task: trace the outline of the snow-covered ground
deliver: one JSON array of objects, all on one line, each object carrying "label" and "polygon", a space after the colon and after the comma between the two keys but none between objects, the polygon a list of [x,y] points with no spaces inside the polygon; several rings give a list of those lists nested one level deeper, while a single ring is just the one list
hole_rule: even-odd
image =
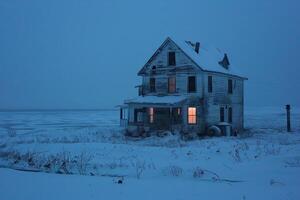
[{"label": "snow-covered ground", "polygon": [[[7,112],[0,112],[0,179],[0,199],[135,199],[264,199],[300,199],[300,110],[293,108],[292,113],[292,133],[285,133],[285,110],[281,108],[248,108],[245,113],[246,133],[241,137],[217,137],[191,141],[182,141],[178,135],[169,135],[165,137],[153,137],[142,139],[125,138],[118,124],[118,111],[105,111]],[[117,183],[122,180],[122,184]]]}]

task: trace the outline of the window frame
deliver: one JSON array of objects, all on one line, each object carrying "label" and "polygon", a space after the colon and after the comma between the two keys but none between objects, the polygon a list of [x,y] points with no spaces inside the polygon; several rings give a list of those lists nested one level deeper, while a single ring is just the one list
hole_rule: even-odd
[{"label": "window frame", "polygon": [[176,66],[176,55],[175,51],[169,51],[168,54],[168,66]]},{"label": "window frame", "polygon": [[[176,93],[176,77],[168,77],[168,93]],[[171,81],[169,81],[173,79],[174,81],[174,91],[169,90],[171,89],[170,84],[171,86]]]},{"label": "window frame", "polygon": [[233,119],[233,110],[231,106],[229,107],[228,108],[228,123],[232,123]]},{"label": "window frame", "polygon": [[220,122],[225,122],[225,107],[221,106],[220,108],[219,117]]},{"label": "window frame", "polygon": [[156,91],[156,78],[154,77],[150,77],[149,81],[150,93],[155,93]]},{"label": "window frame", "polygon": [[[197,91],[197,77],[195,76],[188,76],[188,77],[187,92],[190,93],[196,93]],[[190,82],[191,84],[190,79],[193,78],[194,78],[194,91],[190,90],[190,84],[191,86]]]},{"label": "window frame", "polygon": [[[134,111],[134,123],[143,123],[144,119],[143,109],[137,108],[135,108]],[[140,118],[138,117],[141,116]]]},{"label": "window frame", "polygon": [[213,79],[212,75],[209,75],[208,78],[208,93],[212,93],[213,91]]},{"label": "window frame", "polygon": [[233,94],[233,80],[232,79],[228,79],[227,87],[228,86],[227,88],[228,94]]},{"label": "window frame", "polygon": [[[187,110],[187,121],[188,125],[197,125],[197,107],[193,106],[189,106]],[[195,114],[190,114],[190,109],[195,109]],[[190,117],[194,117],[195,121],[196,122],[190,122]]]}]

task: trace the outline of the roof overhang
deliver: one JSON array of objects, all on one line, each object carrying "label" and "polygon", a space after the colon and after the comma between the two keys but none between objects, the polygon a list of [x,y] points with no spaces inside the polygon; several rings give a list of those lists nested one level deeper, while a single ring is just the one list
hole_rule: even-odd
[{"label": "roof overhang", "polygon": [[182,104],[187,98],[188,97],[182,96],[142,96],[135,98],[126,100],[125,99],[124,104],[131,104],[147,105],[152,106],[150,105],[161,106],[177,106]]}]

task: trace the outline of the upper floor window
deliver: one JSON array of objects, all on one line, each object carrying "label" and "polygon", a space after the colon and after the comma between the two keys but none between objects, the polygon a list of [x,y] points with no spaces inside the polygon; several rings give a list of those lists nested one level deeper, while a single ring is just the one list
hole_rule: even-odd
[{"label": "upper floor window", "polygon": [[211,93],[212,93],[213,88],[212,83],[212,76],[208,76],[208,92]]},{"label": "upper floor window", "polygon": [[233,83],[232,79],[228,79],[228,93],[231,94],[233,93]]},{"label": "upper floor window", "polygon": [[156,90],[155,82],[155,78],[150,78],[150,92],[155,92]]},{"label": "upper floor window", "polygon": [[196,115],[197,111],[196,107],[188,107],[188,124],[196,124],[197,122],[197,117]]},{"label": "upper floor window", "polygon": [[168,80],[168,92],[171,93],[175,93],[176,91],[176,77],[169,77]]},{"label": "upper floor window", "polygon": [[188,91],[189,93],[196,92],[196,77],[194,76],[189,76],[188,79]]},{"label": "upper floor window", "polygon": [[176,61],[175,52],[169,52],[168,55],[168,65],[171,66],[175,66],[176,65]]}]

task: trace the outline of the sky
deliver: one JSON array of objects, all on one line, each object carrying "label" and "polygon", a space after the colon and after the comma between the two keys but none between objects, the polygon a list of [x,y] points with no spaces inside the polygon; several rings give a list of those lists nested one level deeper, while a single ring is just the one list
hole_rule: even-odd
[{"label": "sky", "polygon": [[244,0],[211,0],[207,1],[195,0],[165,0],[137,1],[111,0],[107,1],[93,0],[0,0],[0,109],[91,109],[112,108],[122,103],[124,99],[137,96],[138,92],[135,86],[140,84],[141,78],[136,75],[139,70],[164,40],[168,36],[211,44],[220,48],[228,54],[231,62],[250,79],[245,82],[245,106],[283,106],[288,103],[296,106],[300,106],[300,6],[300,0]]}]

